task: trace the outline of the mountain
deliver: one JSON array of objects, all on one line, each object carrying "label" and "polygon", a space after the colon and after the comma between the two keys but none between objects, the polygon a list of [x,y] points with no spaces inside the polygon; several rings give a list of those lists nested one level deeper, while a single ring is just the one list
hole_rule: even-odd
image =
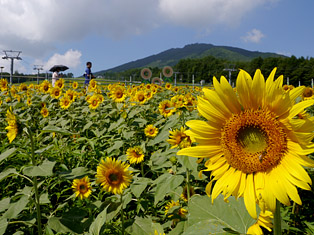
[{"label": "mountain", "polygon": [[187,45],[182,48],[173,48],[162,52],[158,54],[149,56],[135,61],[129,62],[113,68],[105,70],[100,71],[94,74],[102,74],[108,72],[120,72],[131,69],[135,68],[150,67],[162,67],[168,65],[173,66],[177,64],[181,59],[194,58],[200,58],[208,56],[212,56],[230,61],[249,61],[255,58],[259,57],[263,58],[270,57],[286,57],[275,53],[251,51],[239,48],[227,46],[217,46],[210,44],[200,43],[196,43]]}]

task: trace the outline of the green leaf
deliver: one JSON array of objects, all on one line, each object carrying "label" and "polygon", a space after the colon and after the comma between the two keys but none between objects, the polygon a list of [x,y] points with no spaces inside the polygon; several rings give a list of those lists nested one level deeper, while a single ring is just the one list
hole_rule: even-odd
[{"label": "green leaf", "polygon": [[91,121],[87,123],[84,127],[82,131],[83,132],[88,129],[93,125],[93,121],[92,123]]},{"label": "green leaf", "polygon": [[149,217],[143,218],[139,217],[135,217],[135,220],[131,227],[128,227],[126,231],[130,233],[132,235],[143,235],[154,234],[154,232],[152,228],[152,223],[153,225],[152,219]]},{"label": "green leaf", "polygon": [[46,133],[48,132],[52,132],[59,133],[65,135],[73,135],[73,133],[67,130],[63,129],[59,127],[49,125],[45,127],[44,127],[42,131],[42,132]]},{"label": "green leaf", "polygon": [[71,180],[77,178],[81,178],[90,173],[91,171],[84,167],[78,167],[71,170],[72,171],[58,172],[58,174],[67,179]]},{"label": "green leaf", "polygon": [[23,170],[23,172],[25,175],[33,177],[34,176],[49,176],[53,175],[53,168],[56,163],[57,162],[48,161],[50,160],[45,160],[41,165],[37,166],[33,166],[25,167]]},{"label": "green leaf", "polygon": [[114,145],[110,147],[106,150],[108,155],[110,153],[113,151],[113,150],[118,149],[122,147],[124,142],[122,141],[115,141]]},{"label": "green leaf", "polygon": [[40,198],[40,204],[46,204],[50,203],[50,201],[48,197],[48,193],[45,193],[41,195]]},{"label": "green leaf", "polygon": [[55,145],[50,145],[44,148],[39,149],[35,151],[35,154],[40,154],[48,150],[54,146]]},{"label": "green leaf", "polygon": [[5,232],[8,224],[7,219],[3,218],[0,218],[0,235],[3,235]]},{"label": "green leaf", "polygon": [[0,173],[0,181],[8,176],[13,174],[17,174],[16,170],[14,168],[11,168],[7,169],[4,171]]},{"label": "green leaf", "polygon": [[194,195],[191,199],[188,209],[189,213],[188,218],[188,224],[189,226],[184,234],[185,235],[200,234],[198,235],[219,234],[230,234],[230,230],[234,233],[246,234],[248,228],[256,222],[248,213],[244,204],[243,198],[236,199],[231,196],[228,199],[229,203],[225,202],[222,195],[218,196],[214,201],[212,205],[211,200],[212,199],[207,196]]},{"label": "green leaf", "polygon": [[152,179],[144,178],[138,178],[131,184],[130,189],[131,187],[131,191],[137,199],[138,198],[139,198],[143,191],[144,191],[148,184],[151,180]]},{"label": "green leaf", "polygon": [[89,234],[93,235],[97,235],[101,234],[101,231],[104,226],[106,222],[107,213],[107,209],[109,206],[109,205],[100,213],[99,213],[94,221],[91,225],[89,229]]},{"label": "green leaf", "polygon": [[184,180],[184,177],[181,175],[172,175],[168,173],[166,173],[162,175],[154,181],[154,184],[157,184],[154,203],[156,205],[159,201],[163,200],[166,195],[170,192],[174,191]]},{"label": "green leaf", "polygon": [[0,162],[12,155],[12,154],[16,152],[17,149],[16,148],[12,148],[8,150],[7,150],[3,153],[0,155]]},{"label": "green leaf", "polygon": [[28,196],[24,195],[16,202],[15,203],[11,203],[7,211],[3,214],[2,218],[12,219],[16,218],[21,211],[25,208],[28,202]]},{"label": "green leaf", "polygon": [[0,212],[4,211],[9,208],[10,198],[5,198],[1,200],[0,203]]},{"label": "green leaf", "polygon": [[65,233],[71,233],[71,234],[75,233],[60,222],[60,218],[58,217],[51,217],[50,219],[49,217],[48,223],[48,227],[53,230],[60,233],[62,232]]}]

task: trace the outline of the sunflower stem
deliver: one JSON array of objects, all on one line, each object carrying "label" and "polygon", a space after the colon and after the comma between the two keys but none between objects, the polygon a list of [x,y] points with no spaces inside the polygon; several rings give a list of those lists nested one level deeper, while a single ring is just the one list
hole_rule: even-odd
[{"label": "sunflower stem", "polygon": [[189,205],[190,197],[190,183],[189,185],[190,177],[190,173],[188,168],[187,170],[186,177],[187,191],[187,197],[188,203]]},{"label": "sunflower stem", "polygon": [[141,162],[141,174],[143,178],[144,176],[144,171],[143,162]]},{"label": "sunflower stem", "polygon": [[276,208],[274,216],[274,235],[280,235],[282,234],[281,227],[281,221],[280,206],[281,206],[279,201],[277,199],[276,201]]},{"label": "sunflower stem", "polygon": [[122,235],[126,234],[125,233],[124,228],[124,219],[123,204],[123,196],[122,195],[123,195],[122,193],[120,199],[121,205],[121,214],[122,228]]},{"label": "sunflower stem", "polygon": [[[40,204],[40,200],[38,190],[38,186],[37,177],[35,176],[34,175],[33,182],[35,194],[35,204],[37,213],[37,217],[38,233],[39,235],[43,234],[42,233],[41,227],[42,229],[41,223],[41,219]],[[31,143],[31,158],[33,166],[36,166],[35,151],[35,147],[32,132],[30,128],[29,127],[27,128],[29,136]]]}]

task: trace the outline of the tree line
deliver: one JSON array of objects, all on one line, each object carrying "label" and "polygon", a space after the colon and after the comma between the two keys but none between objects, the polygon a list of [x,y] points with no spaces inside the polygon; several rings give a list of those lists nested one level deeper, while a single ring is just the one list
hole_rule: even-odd
[{"label": "tree line", "polygon": [[[302,57],[298,58],[294,56],[288,57],[276,57],[263,58],[259,57],[247,62],[241,61],[233,62],[211,56],[195,59],[188,58],[180,60],[173,68],[176,73],[177,71],[177,81],[184,83],[191,83],[193,76],[195,83],[199,83],[203,79],[207,85],[208,84],[212,83],[213,76],[219,79],[222,75],[229,79],[229,73],[228,69],[235,69],[231,73],[231,81],[235,82],[239,69],[245,69],[252,77],[257,69],[261,69],[261,70],[266,79],[274,67],[277,67],[276,78],[280,75],[284,75],[284,83],[287,83],[287,78],[289,78],[289,84],[296,86],[298,86],[299,82],[303,85],[311,86],[311,80],[314,79],[314,58],[306,58]],[[137,68],[117,73],[105,74],[105,78],[118,79],[123,79],[128,80],[131,75],[133,80],[141,81],[140,73],[142,68]],[[149,67],[152,71],[153,77],[160,77],[163,68],[153,67]]]}]

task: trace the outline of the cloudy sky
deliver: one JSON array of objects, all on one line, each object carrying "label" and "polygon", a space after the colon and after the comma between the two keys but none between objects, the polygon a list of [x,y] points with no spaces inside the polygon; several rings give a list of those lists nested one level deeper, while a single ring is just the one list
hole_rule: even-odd
[{"label": "cloudy sky", "polygon": [[[83,74],[86,61],[93,61],[93,72],[110,68],[155,54],[171,48],[179,48],[191,43],[210,43],[216,45],[234,46],[254,51],[269,52],[274,52],[290,56],[294,55],[298,57],[314,57],[314,13],[314,1],[308,0],[223,0],[91,0],[0,0],[0,53],[4,55],[3,50],[15,50],[22,51],[20,56],[23,60],[14,62],[14,70],[25,73],[35,73],[33,65],[43,65],[45,70],[55,64],[64,64],[71,68],[67,71],[79,76]],[[10,71],[10,64],[8,60],[0,59],[0,65],[5,67],[4,71]]]}]

